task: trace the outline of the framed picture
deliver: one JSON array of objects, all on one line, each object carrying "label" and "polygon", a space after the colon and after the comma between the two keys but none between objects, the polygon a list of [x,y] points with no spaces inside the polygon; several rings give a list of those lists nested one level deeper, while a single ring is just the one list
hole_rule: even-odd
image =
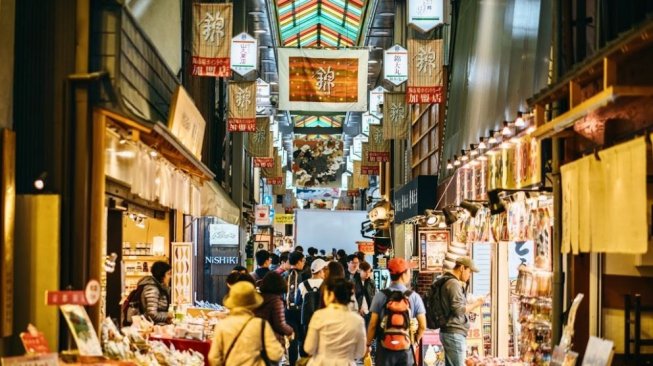
[{"label": "framed picture", "polygon": [[443,268],[444,260],[450,240],[450,234],[449,230],[426,230],[420,229],[418,233],[420,266],[420,272],[442,272]]},{"label": "framed picture", "polygon": [[60,308],[64,316],[77,345],[80,355],[85,356],[102,356],[102,348],[96,332],[85,309],[82,305],[61,305]]}]

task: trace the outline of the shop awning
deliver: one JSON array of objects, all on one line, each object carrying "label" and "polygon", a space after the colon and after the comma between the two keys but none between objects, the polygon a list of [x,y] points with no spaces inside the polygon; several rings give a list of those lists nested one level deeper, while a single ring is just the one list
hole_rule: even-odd
[{"label": "shop awning", "polygon": [[562,253],[607,253],[640,254],[646,253],[648,249],[647,196],[646,156],[647,152],[645,138],[641,137],[633,140],[582,158],[561,167],[562,179]]},{"label": "shop awning", "polygon": [[241,211],[239,207],[235,204],[225,190],[213,180],[211,180],[204,183],[201,189],[201,216],[213,216],[225,221],[225,222],[236,225],[239,225]]}]

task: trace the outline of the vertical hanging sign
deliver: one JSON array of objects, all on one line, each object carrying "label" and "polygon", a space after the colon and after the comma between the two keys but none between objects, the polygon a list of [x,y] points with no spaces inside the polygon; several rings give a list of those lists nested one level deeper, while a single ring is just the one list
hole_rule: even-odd
[{"label": "vertical hanging sign", "polygon": [[230,60],[230,41],[232,37],[232,16],[233,8],[232,4],[196,3],[193,6],[193,35],[192,58],[192,74],[199,76],[222,77],[231,77]]},{"label": "vertical hanging sign", "polygon": [[442,39],[430,40],[426,40],[408,39],[409,78],[407,83],[406,94],[407,103],[412,104],[421,104],[442,103],[443,72],[443,62]]},{"label": "vertical hanging sign", "polygon": [[261,115],[266,114],[266,107],[270,107],[270,84],[259,77],[256,81],[256,111],[257,115]]},{"label": "vertical hanging sign", "polygon": [[250,82],[232,82],[228,84],[228,118],[227,123],[229,132],[256,132],[256,81]]},{"label": "vertical hanging sign", "polygon": [[428,31],[443,23],[444,13],[444,5],[443,0],[408,0],[408,23],[416,28],[423,33]]},{"label": "vertical hanging sign", "polygon": [[272,144],[272,135],[269,131],[269,117],[256,117],[255,131],[248,133],[247,138],[246,151],[254,158],[255,167],[272,167],[273,162],[272,159],[273,155]]},{"label": "vertical hanging sign", "polygon": [[239,34],[231,40],[231,69],[242,77],[252,71],[256,70],[258,49],[257,44],[257,40],[244,32]]},{"label": "vertical hanging sign", "polygon": [[384,102],[384,93],[388,91],[381,86],[380,86],[370,91],[369,102],[369,113],[381,118],[383,112],[381,106]]},{"label": "vertical hanging sign", "polygon": [[383,127],[382,125],[374,125],[370,127],[370,134],[368,140],[369,147],[368,158],[369,162],[375,162],[373,163],[384,162],[388,162],[390,157],[390,145],[389,141],[384,138]]},{"label": "vertical hanging sign", "polygon": [[368,112],[362,114],[362,134],[367,135],[369,135],[369,129],[370,125],[376,125],[380,124],[380,120],[375,116]]},{"label": "vertical hanging sign", "polygon": [[404,93],[385,93],[385,102],[383,107],[384,121],[382,125],[383,127],[383,138],[388,139],[407,139],[410,125],[408,116],[409,116],[406,100]]},{"label": "vertical hanging sign", "polygon": [[368,158],[369,154],[369,148],[368,143],[363,143],[362,152],[362,159],[360,167],[360,174],[365,175],[379,175],[380,170],[378,163],[370,162]]},{"label": "vertical hanging sign", "polygon": [[399,86],[408,79],[408,54],[407,50],[398,44],[397,44],[384,51],[384,59],[383,63],[384,67],[384,78],[394,85]]}]

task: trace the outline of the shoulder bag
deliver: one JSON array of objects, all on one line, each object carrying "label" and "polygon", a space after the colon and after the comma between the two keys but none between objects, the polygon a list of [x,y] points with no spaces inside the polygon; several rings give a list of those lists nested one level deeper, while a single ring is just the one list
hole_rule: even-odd
[{"label": "shoulder bag", "polygon": [[227,362],[230,354],[234,346],[242,333],[247,326],[248,324],[254,317],[250,317],[245,323],[231,343],[225,355],[224,360],[225,366]]}]

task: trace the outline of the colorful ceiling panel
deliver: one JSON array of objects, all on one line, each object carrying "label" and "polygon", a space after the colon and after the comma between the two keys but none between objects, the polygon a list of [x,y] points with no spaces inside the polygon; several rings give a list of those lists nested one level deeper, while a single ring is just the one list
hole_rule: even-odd
[{"label": "colorful ceiling panel", "polygon": [[344,116],[294,116],[293,119],[294,127],[322,127],[329,128],[327,127],[341,128],[344,120]]},{"label": "colorful ceiling panel", "polygon": [[356,45],[361,29],[363,12],[367,0],[277,0],[277,12],[282,45],[289,47],[350,47]]}]

